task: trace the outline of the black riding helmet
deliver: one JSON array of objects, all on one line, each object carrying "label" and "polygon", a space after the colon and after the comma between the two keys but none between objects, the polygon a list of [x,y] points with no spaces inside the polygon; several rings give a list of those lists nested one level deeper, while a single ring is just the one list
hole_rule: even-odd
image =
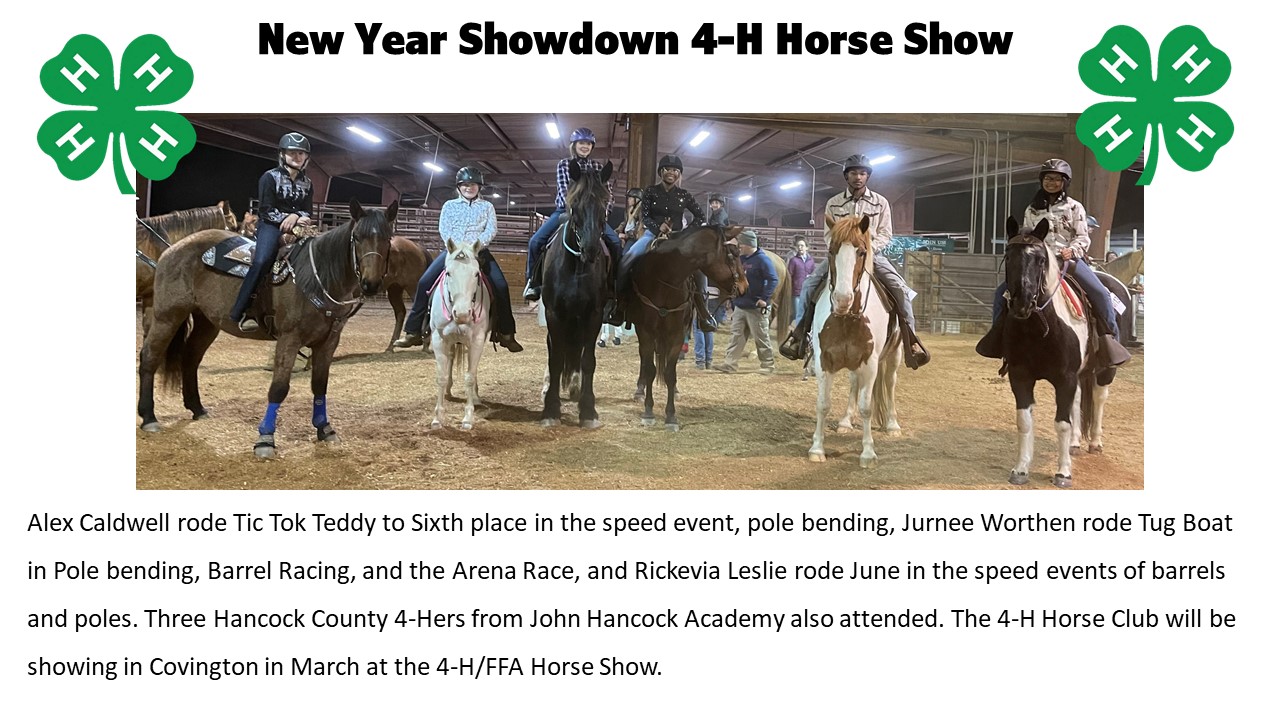
[{"label": "black riding helmet", "polygon": [[842,175],[847,174],[850,170],[859,169],[865,169],[869,175],[874,171],[870,160],[866,155],[860,154],[856,154],[849,157],[844,161],[843,166]]},{"label": "black riding helmet", "polygon": [[1057,173],[1063,175],[1065,179],[1065,184],[1069,185],[1072,179],[1072,170],[1070,165],[1064,160],[1057,158],[1050,158],[1041,165],[1039,172],[1039,178],[1043,180],[1044,175],[1051,172]]},{"label": "black riding helmet", "polygon": [[284,135],[280,140],[278,146],[278,162],[281,168],[286,166],[284,154],[286,151],[297,150],[307,153],[307,157],[302,166],[304,170],[308,164],[309,166],[310,155],[312,151],[310,141],[303,135],[296,132],[291,132]]},{"label": "black riding helmet", "polygon": [[484,186],[484,179],[482,170],[476,167],[470,166],[466,166],[459,169],[456,175],[455,182],[455,186],[467,183],[474,183]]},{"label": "black riding helmet", "polygon": [[722,205],[726,203],[726,199],[724,195],[720,193],[712,193],[709,198],[709,201],[719,201]]},{"label": "black riding helmet", "polygon": [[633,187],[628,190],[627,195],[628,198],[633,198],[639,200],[643,199],[643,193],[642,189],[637,187]]},{"label": "black riding helmet", "polygon": [[666,155],[659,161],[658,166],[659,171],[668,167],[673,168],[683,173],[683,164],[681,159],[675,155]]}]

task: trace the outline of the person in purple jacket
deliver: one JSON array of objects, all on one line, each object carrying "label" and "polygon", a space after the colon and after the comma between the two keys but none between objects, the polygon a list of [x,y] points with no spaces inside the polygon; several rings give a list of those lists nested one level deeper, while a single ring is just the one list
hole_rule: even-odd
[{"label": "person in purple jacket", "polygon": [[815,266],[815,261],[809,253],[807,243],[802,237],[798,237],[795,242],[795,254],[788,262],[787,270],[791,280],[791,288],[793,307],[793,317],[798,318],[802,316],[802,291],[805,280],[813,273]]}]

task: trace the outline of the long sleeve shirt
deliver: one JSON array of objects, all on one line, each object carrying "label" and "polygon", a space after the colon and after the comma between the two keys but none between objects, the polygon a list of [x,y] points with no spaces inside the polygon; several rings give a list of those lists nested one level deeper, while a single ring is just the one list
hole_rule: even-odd
[{"label": "long sleeve shirt", "polygon": [[753,309],[757,307],[757,301],[762,300],[768,303],[778,282],[777,274],[770,259],[764,252],[758,250],[750,255],[740,258],[749,287],[746,293],[734,299],[733,304],[738,308],[749,308]]},{"label": "long sleeve shirt", "polygon": [[[569,167],[571,162],[577,161],[581,169],[599,172],[603,169],[603,164],[596,160],[576,158],[565,158],[558,162],[556,170],[557,192],[555,203],[557,210],[563,211],[567,208],[566,197],[568,189],[572,183]],[[607,186],[610,192],[610,199],[606,209],[606,216],[612,208],[612,182],[608,182]]]},{"label": "long sleeve shirt", "polygon": [[[872,247],[875,252],[882,252],[892,241],[892,225],[890,205],[884,196],[867,189],[860,198],[854,199],[848,189],[829,199],[825,208],[825,213],[837,219],[854,214],[870,217],[869,233],[872,239]],[[828,226],[824,238],[829,249],[831,245],[831,230]]]},{"label": "long sleeve shirt", "polygon": [[312,211],[312,183],[305,173],[299,173],[296,179],[291,179],[287,171],[278,167],[268,171],[261,176],[259,183],[259,204],[258,213],[261,221],[279,226],[288,215],[296,213],[301,217],[309,217]]},{"label": "long sleeve shirt", "polygon": [[497,225],[495,209],[491,203],[481,198],[469,201],[460,197],[447,201],[442,208],[439,220],[439,233],[442,240],[469,243],[479,241],[481,247],[488,247],[496,233]]},{"label": "long sleeve shirt", "polygon": [[644,226],[656,236],[660,234],[660,226],[666,221],[673,233],[684,228],[684,213],[686,209],[693,217],[693,225],[705,225],[705,218],[700,205],[690,193],[676,185],[668,192],[662,184],[658,183],[645,189],[642,201],[642,218]]},{"label": "long sleeve shirt", "polygon": [[723,207],[718,210],[710,211],[707,224],[715,226],[727,227],[729,224],[729,218],[727,210]]},{"label": "long sleeve shirt", "polygon": [[792,288],[792,297],[800,297],[803,285],[808,276],[814,272],[815,266],[815,261],[811,255],[807,254],[803,256],[797,255],[791,258],[788,262],[787,270],[791,278]]},{"label": "long sleeve shirt", "polygon": [[1059,201],[1042,210],[1028,206],[1025,211],[1023,224],[1024,228],[1033,228],[1043,219],[1049,219],[1049,233],[1045,238],[1058,250],[1070,247],[1077,258],[1086,257],[1090,242],[1088,231],[1086,211],[1082,204],[1064,194]]}]

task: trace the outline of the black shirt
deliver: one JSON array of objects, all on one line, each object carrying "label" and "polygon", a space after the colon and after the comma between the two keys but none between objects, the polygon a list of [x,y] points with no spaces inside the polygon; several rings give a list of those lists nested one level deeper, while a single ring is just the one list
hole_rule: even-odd
[{"label": "black shirt", "polygon": [[287,170],[277,167],[265,172],[259,181],[259,216],[261,220],[279,226],[288,215],[297,213],[300,217],[307,217],[311,215],[313,190],[311,181],[305,174],[300,172],[296,179],[291,179]]},{"label": "black shirt", "polygon": [[645,227],[657,237],[661,223],[666,222],[673,233],[684,228],[684,211],[687,210],[693,215],[693,225],[705,225],[705,218],[699,204],[690,193],[675,185],[669,193],[660,182],[645,189],[642,200],[642,220]]}]

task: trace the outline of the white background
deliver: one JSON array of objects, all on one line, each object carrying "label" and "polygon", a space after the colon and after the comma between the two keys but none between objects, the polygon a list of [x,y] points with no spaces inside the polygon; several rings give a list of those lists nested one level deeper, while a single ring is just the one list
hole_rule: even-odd
[{"label": "white background", "polygon": [[[0,677],[7,717],[226,717],[385,715],[579,717],[796,717],[817,713],[971,717],[1258,717],[1275,713],[1268,682],[1276,669],[1272,523],[1276,475],[1262,452],[1274,442],[1269,317],[1274,229],[1268,210],[1277,165],[1262,106],[1274,90],[1270,28],[1224,3],[1163,3],[1158,10],[1126,10],[1113,3],[778,4],[765,12],[740,3],[542,4],[367,7],[227,2],[201,6],[66,2],[34,8],[42,20],[9,21],[3,46],[5,97],[8,314],[3,376],[7,495],[0,508],[4,537],[0,607]],[[39,123],[60,109],[38,86],[39,67],[78,32],[99,36],[117,57],[137,34],[158,33],[195,69],[196,86],[174,109],[180,112],[1078,112],[1099,99],[1077,80],[1076,61],[1113,24],[1136,26],[1154,44],[1178,24],[1197,24],[1233,61],[1232,79],[1212,99],[1235,119],[1235,137],[1206,172],[1190,175],[1165,157],[1146,196],[1146,235],[1152,244],[1146,339],[1146,490],[1138,492],[561,492],[235,493],[135,492],[133,261],[122,247],[132,232],[133,199],[119,195],[108,167],[80,184],[65,180],[34,142]],[[1233,516],[1233,534],[874,536],[807,535],[761,538],[538,536],[337,535],[183,536],[26,532],[31,513],[161,513],[287,512],[542,515],[792,515],[975,515],[982,512],[1100,515]],[[930,563],[1210,563],[1225,564],[1228,578],[1220,582],[822,583],[545,583],[223,584],[26,582],[26,564],[76,559],[140,563],[221,561],[515,563],[528,559],[585,565],[637,560]],[[564,610],[843,611],[948,608],[1177,611],[1198,606],[1236,614],[1236,630],[875,630],[488,631],[417,630],[304,632],[26,630],[28,611],[127,611],[139,622],[145,607],[193,611],[282,609],[494,611]],[[264,656],[344,659],[492,656],[659,660],[659,678],[246,678],[30,678],[30,659],[260,659]],[[602,30],[675,30],[685,45],[676,57],[464,57],[456,53],[458,26],[490,18],[513,30],[574,30],[586,18]],[[773,22],[803,22],[807,29],[890,31],[898,49],[894,56],[748,57],[694,53],[686,45],[704,21],[765,23],[768,50]],[[1012,53],[1003,57],[908,56],[901,52],[903,26],[931,19],[951,30],[1013,31]],[[451,39],[440,57],[359,55],[354,22],[384,22],[384,30],[446,30]],[[284,22],[291,31],[347,31],[341,56],[258,57],[258,22]],[[744,80],[757,90],[725,93],[725,84]],[[619,97],[640,98],[637,108],[616,106]]]}]

